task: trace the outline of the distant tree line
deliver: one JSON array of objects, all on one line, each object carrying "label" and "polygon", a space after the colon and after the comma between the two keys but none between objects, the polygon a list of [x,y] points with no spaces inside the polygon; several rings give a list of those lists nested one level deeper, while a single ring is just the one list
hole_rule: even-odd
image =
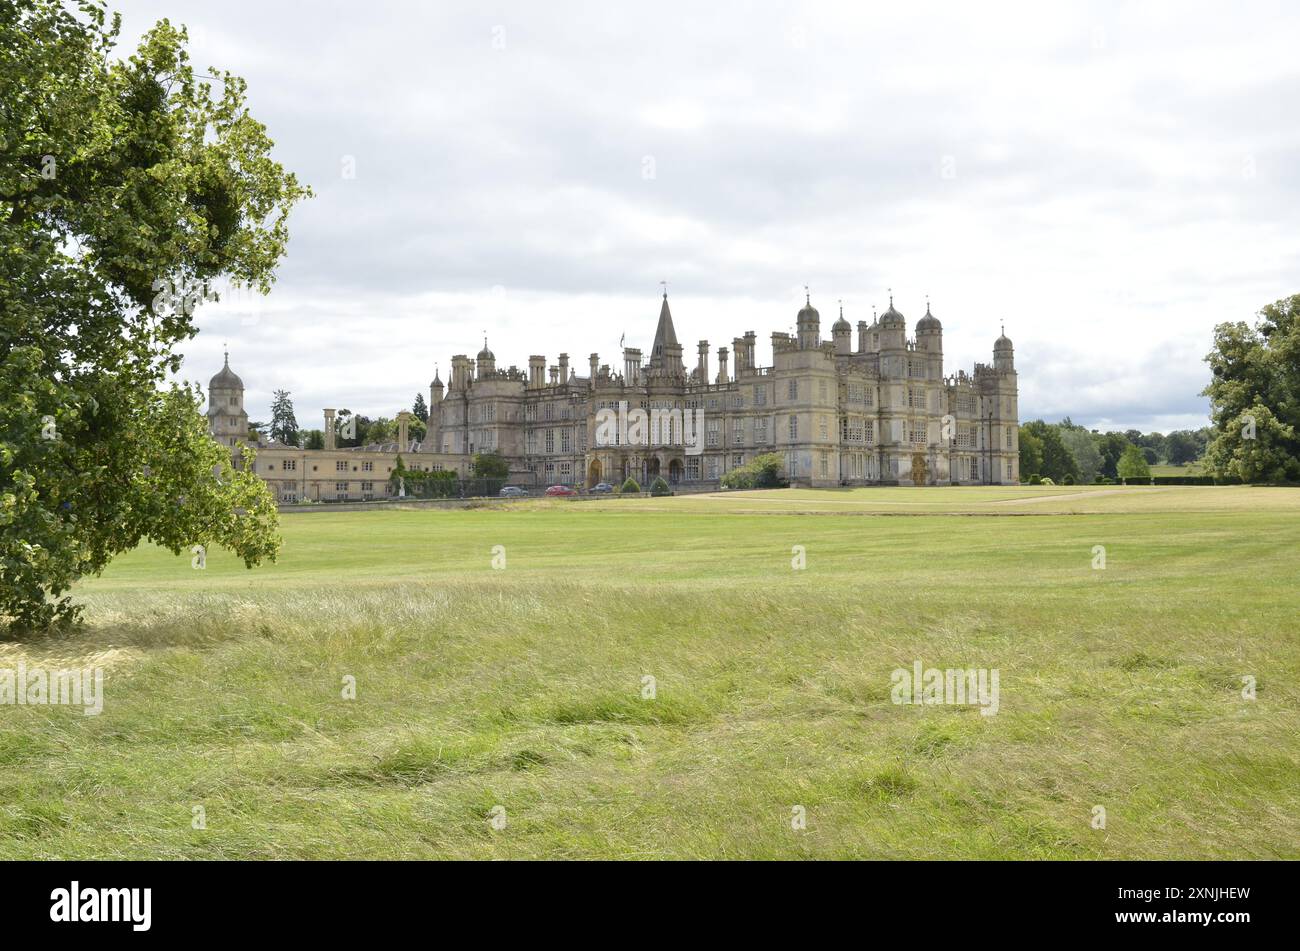
[{"label": "distant tree line", "polygon": [[[338,412],[335,423],[335,445],[340,448],[361,447],[368,445],[397,442],[398,434],[398,423],[395,417],[380,416],[373,418],[344,408]],[[254,423],[249,428],[258,432],[267,430],[271,438],[288,446],[307,449],[324,449],[324,432],[319,429],[299,430],[290,393],[284,390],[275,390],[270,424]],[[413,416],[408,425],[409,439],[422,442],[427,434],[428,409],[423,394],[417,394],[411,410]]]},{"label": "distant tree line", "polygon": [[1020,426],[1020,470],[1023,481],[1049,479],[1058,484],[1088,483],[1150,478],[1150,466],[1162,464],[1181,466],[1203,459],[1212,435],[1211,427],[1194,430],[1182,430],[1164,434],[1157,432],[1145,433],[1132,429],[1123,432],[1086,430],[1067,417],[1058,424],[1035,420]]}]

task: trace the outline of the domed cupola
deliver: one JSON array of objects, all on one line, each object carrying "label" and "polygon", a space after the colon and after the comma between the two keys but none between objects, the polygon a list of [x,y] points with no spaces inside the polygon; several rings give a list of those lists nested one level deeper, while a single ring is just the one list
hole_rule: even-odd
[{"label": "domed cupola", "polygon": [[994,343],[994,352],[1005,351],[1010,351],[1014,350],[1012,341],[1005,335],[1005,328],[1003,327],[1001,334]]},{"label": "domed cupola", "polygon": [[495,356],[489,348],[485,335],[484,345],[477,355],[477,374],[481,376],[486,373],[495,371]]},{"label": "domed cupola", "polygon": [[224,366],[220,372],[212,377],[209,384],[209,390],[216,389],[223,389],[230,390],[234,389],[243,390],[244,386],[241,379],[230,369],[228,353],[226,353]]},{"label": "domed cupola", "polygon": [[798,311],[797,318],[797,332],[800,349],[816,349],[820,344],[820,315],[817,309],[811,305],[809,292],[805,286],[806,296],[805,306]]},{"label": "domed cupola", "polygon": [[890,328],[895,329],[906,329],[906,321],[903,315],[895,309],[891,292],[889,308],[879,317],[879,324],[882,329]]},{"label": "domed cupola", "polygon": [[1013,343],[1005,334],[1005,329],[1003,325],[1001,334],[995,342],[993,350],[994,354],[994,366],[995,370],[1015,372]]},{"label": "domed cupola", "polygon": [[918,322],[916,326],[916,334],[942,332],[942,327],[941,322],[931,314],[928,298],[927,299],[927,309],[925,314]]}]

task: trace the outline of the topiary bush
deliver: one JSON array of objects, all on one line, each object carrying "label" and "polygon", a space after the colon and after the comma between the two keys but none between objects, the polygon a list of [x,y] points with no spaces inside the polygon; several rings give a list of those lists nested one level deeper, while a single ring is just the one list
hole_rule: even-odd
[{"label": "topiary bush", "polygon": [[1042,477],[1041,481],[1039,484],[1047,486],[1055,486],[1056,482],[1049,477]]},{"label": "topiary bush", "polygon": [[656,477],[651,486],[650,490],[650,494],[655,497],[672,495],[672,493],[666,481],[661,477]]},{"label": "topiary bush", "polygon": [[640,486],[633,477],[628,477],[621,487],[619,492],[623,494],[629,493],[638,494],[642,491]]}]

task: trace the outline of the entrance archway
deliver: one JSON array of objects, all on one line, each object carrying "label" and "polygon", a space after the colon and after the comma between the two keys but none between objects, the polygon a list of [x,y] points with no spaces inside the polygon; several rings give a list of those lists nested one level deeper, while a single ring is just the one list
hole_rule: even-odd
[{"label": "entrance archway", "polygon": [[672,459],[669,464],[669,482],[674,485],[680,483],[682,474],[682,465],[681,461],[677,459]]},{"label": "entrance archway", "polygon": [[599,460],[593,460],[589,466],[588,481],[589,488],[599,483],[602,477],[602,468]]}]

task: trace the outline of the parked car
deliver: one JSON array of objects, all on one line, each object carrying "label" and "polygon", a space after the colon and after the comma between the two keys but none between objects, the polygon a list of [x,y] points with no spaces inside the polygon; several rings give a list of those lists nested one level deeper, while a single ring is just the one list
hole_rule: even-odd
[{"label": "parked car", "polygon": [[604,481],[593,486],[589,491],[592,493],[612,493],[614,489],[613,485]]},{"label": "parked car", "polygon": [[548,487],[545,493],[546,496],[572,496],[577,494],[573,488],[565,485],[553,485]]},{"label": "parked car", "polygon": [[523,497],[529,494],[526,489],[516,486],[504,486],[499,493],[500,497]]}]

